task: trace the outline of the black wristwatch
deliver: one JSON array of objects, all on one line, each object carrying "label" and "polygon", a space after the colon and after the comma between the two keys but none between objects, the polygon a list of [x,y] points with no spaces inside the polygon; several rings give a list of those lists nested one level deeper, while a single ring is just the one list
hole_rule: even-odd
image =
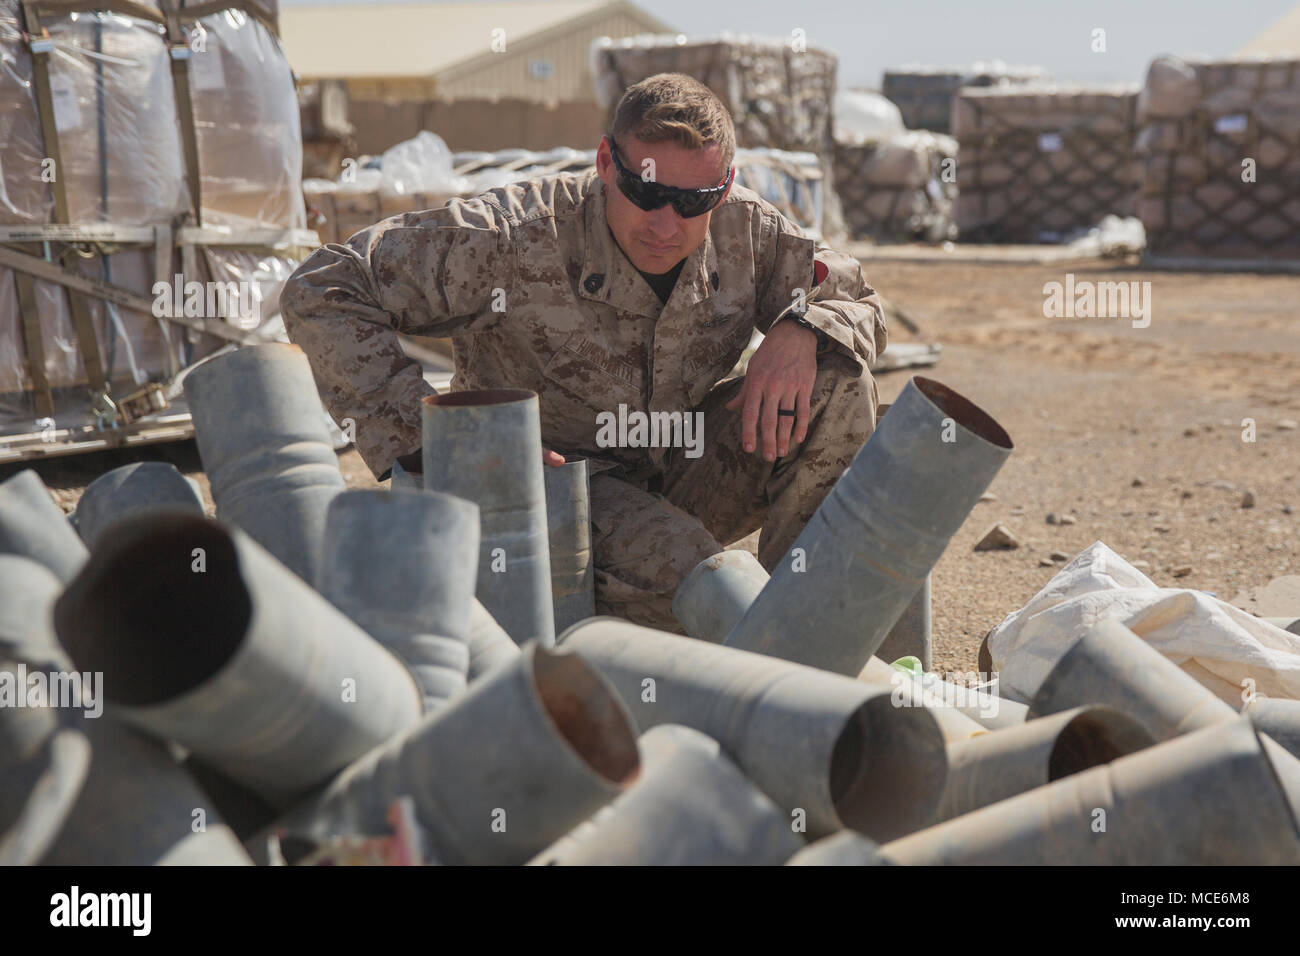
[{"label": "black wristwatch", "polygon": [[791,320],[800,326],[814,332],[817,337],[817,352],[819,355],[824,352],[829,348],[830,342],[829,336],[822,330],[809,321],[805,316],[792,312],[782,317]]}]

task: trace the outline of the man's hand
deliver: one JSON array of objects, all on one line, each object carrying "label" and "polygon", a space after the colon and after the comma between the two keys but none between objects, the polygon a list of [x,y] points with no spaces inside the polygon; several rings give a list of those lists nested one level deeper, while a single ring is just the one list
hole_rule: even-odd
[{"label": "man's hand", "polygon": [[566,464],[566,459],[556,452],[543,448],[542,452],[544,465],[555,467],[559,467]]},{"label": "man's hand", "polygon": [[[729,410],[743,408],[741,426],[742,445],[747,453],[754,453],[756,446],[756,428],[761,424],[764,460],[772,461],[787,454],[792,434],[795,444],[805,441],[810,414],[810,399],[817,371],[817,334],[791,321],[781,320],[773,325],[750,360],[741,390],[726,406]],[[794,416],[777,414],[781,409],[794,411]]]}]

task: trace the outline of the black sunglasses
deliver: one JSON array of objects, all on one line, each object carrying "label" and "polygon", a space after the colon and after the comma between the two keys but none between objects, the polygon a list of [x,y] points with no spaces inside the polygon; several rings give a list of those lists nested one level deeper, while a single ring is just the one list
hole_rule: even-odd
[{"label": "black sunglasses", "polygon": [[698,189],[685,189],[661,185],[644,179],[638,174],[624,167],[618,157],[616,143],[611,135],[609,139],[611,153],[618,175],[617,181],[621,192],[635,205],[643,210],[652,211],[670,203],[681,218],[686,219],[697,217],[710,211],[721,202],[734,177],[735,167],[731,167],[726,178],[721,185]]}]

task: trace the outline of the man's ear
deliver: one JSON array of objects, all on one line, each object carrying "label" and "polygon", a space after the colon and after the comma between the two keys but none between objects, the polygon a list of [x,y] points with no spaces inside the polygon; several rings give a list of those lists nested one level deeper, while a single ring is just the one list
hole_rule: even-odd
[{"label": "man's ear", "polygon": [[607,173],[612,169],[613,165],[608,136],[602,136],[597,152],[596,161],[596,169],[602,180],[606,178]]}]

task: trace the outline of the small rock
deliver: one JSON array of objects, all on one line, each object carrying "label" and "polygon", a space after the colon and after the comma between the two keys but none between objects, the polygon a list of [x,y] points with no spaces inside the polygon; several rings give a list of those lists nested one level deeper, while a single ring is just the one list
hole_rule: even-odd
[{"label": "small rock", "polygon": [[1059,516],[1053,512],[1048,512],[1045,519],[1047,524],[1051,525],[1055,525],[1059,523]]},{"label": "small rock", "polygon": [[1039,567],[1053,567],[1054,563],[1051,559],[1047,558],[1039,558]]},{"label": "small rock", "polygon": [[1217,552],[1211,552],[1206,555],[1206,560],[1213,561],[1222,559],[1222,554]]},{"label": "small rock", "polygon": [[1018,548],[1020,544],[1019,540],[1003,524],[996,524],[991,527],[974,547],[975,552],[997,550],[1010,550]]},{"label": "small rock", "polygon": [[1059,517],[1059,523],[1062,525],[1074,525],[1078,522],[1075,516],[1066,514]]},{"label": "small rock", "polygon": [[1183,436],[1186,437],[1195,437],[1198,433],[1197,429],[1190,427],[1184,429]]},{"label": "small rock", "polygon": [[1290,419],[1282,419],[1277,422],[1277,428],[1280,430],[1295,430],[1300,429],[1300,422]]},{"label": "small rock", "polygon": [[1173,577],[1178,578],[1186,577],[1193,573],[1193,567],[1189,565],[1184,565],[1173,568],[1171,572]]},{"label": "small rock", "polygon": [[1154,526],[1153,530],[1160,534],[1168,533],[1172,530],[1170,526],[1158,524]]},{"label": "small rock", "polygon": [[994,493],[986,491],[979,499],[980,502],[993,502],[998,500],[998,496]]},{"label": "small rock", "polygon": [[1283,504],[1281,507],[1281,511],[1285,514],[1291,515],[1293,512],[1292,506],[1288,504]]},{"label": "small rock", "polygon": [[1244,493],[1241,502],[1241,507],[1244,509],[1256,507],[1257,499],[1255,492],[1248,488]]},{"label": "small rock", "polygon": [[1131,487],[1141,487],[1145,485],[1145,481],[1142,477],[1138,476],[1133,478],[1131,483]]},{"label": "small rock", "polygon": [[1151,565],[1148,561],[1137,559],[1129,562],[1133,567],[1140,570],[1145,569],[1150,569]]},{"label": "small rock", "polygon": [[1070,560],[1070,555],[1062,551],[1055,550],[1050,553],[1050,560],[1053,562],[1064,562]]},{"label": "small rock", "polygon": [[1193,492],[1189,490],[1183,490],[1181,493],[1181,497],[1184,499],[1189,499],[1193,497]]}]

